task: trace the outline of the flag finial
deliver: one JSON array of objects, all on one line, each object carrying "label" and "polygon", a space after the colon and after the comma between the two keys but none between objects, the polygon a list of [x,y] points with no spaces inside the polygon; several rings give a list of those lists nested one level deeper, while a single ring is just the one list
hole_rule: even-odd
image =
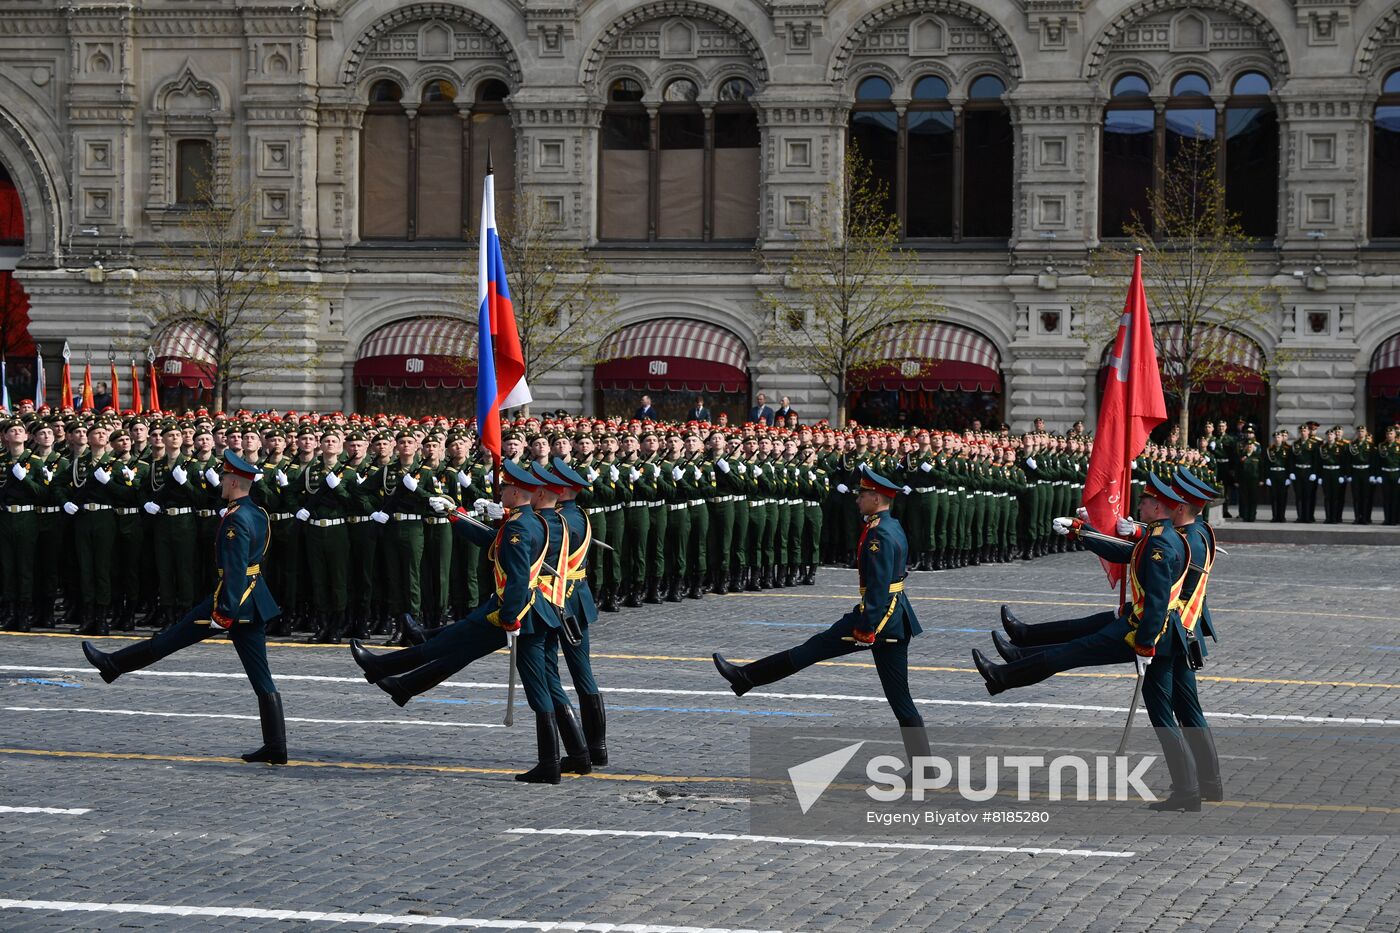
[{"label": "flag finial", "polygon": [[486,171],[487,175],[492,175],[493,173],[492,148],[490,138],[488,135],[487,142],[487,156]]}]

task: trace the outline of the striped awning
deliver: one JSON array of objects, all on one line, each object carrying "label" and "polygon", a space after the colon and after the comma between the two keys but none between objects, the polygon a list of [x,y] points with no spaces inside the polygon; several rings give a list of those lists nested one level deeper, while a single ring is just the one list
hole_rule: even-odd
[{"label": "striped awning", "polygon": [[475,388],[477,333],[466,320],[440,317],[418,317],[396,321],[373,332],[361,346],[354,369],[354,381],[357,386],[385,386],[395,388]]},{"label": "striped awning", "polygon": [[214,388],[217,374],[217,340],[215,330],[209,325],[200,321],[187,320],[177,322],[167,327],[155,344],[155,367],[163,387]]},{"label": "striped awning", "polygon": [[1400,397],[1400,332],[1382,343],[1373,356],[1368,377],[1369,394],[1374,397]]},{"label": "striped awning", "polygon": [[[1220,361],[1212,376],[1201,385],[1194,387],[1193,391],[1214,394],[1262,395],[1267,393],[1266,362],[1263,350],[1253,339],[1234,331],[1226,330],[1211,334],[1209,341],[1212,356]],[[1178,360],[1183,353],[1184,329],[1180,323],[1160,323],[1153,326],[1155,344],[1163,374],[1169,376],[1173,374],[1173,360]],[[1111,342],[1104,350],[1101,359],[1101,378],[1113,346]],[[1171,386],[1164,386],[1169,392]]]},{"label": "striped awning", "polygon": [[643,322],[623,328],[604,340],[598,351],[599,362],[595,368],[595,386],[600,389],[619,388],[658,391],[735,392],[746,391],[749,384],[747,347],[737,335],[717,325],[691,320],[667,318]]},{"label": "striped awning", "polygon": [[890,391],[935,391],[998,392],[1002,389],[1000,352],[989,339],[972,329],[945,322],[929,322],[896,326],[864,358],[867,362],[852,373],[853,380],[860,388]]}]

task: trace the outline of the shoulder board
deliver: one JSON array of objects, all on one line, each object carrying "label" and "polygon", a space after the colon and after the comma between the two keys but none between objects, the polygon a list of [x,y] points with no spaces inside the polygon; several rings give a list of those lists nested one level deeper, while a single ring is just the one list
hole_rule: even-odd
[{"label": "shoulder board", "polygon": [[1166,526],[1159,524],[1152,529],[1151,536],[1159,536],[1163,534]]},{"label": "shoulder board", "polygon": [[523,513],[516,511],[511,514],[507,519],[507,521],[514,521],[518,520]]}]

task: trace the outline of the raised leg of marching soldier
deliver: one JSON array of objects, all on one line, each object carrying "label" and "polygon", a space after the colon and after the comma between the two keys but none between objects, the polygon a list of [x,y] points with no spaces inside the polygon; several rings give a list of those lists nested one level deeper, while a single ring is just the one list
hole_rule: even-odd
[{"label": "raised leg of marching soldier", "polygon": [[688,570],[689,528],[688,504],[681,503],[668,503],[666,558],[666,589],[665,600],[669,602],[679,602],[683,597],[682,588]]},{"label": "raised leg of marching soldier", "polygon": [[661,502],[648,507],[648,516],[646,594],[643,601],[647,604],[660,604],[662,590],[666,583],[667,562],[666,557],[670,511],[667,503]]},{"label": "raised leg of marching soldier", "polygon": [[734,537],[733,500],[727,501],[712,500],[709,504],[709,539],[707,545],[707,550],[709,557],[710,591],[718,595],[725,595],[728,591],[731,572],[731,543]]},{"label": "raised leg of marching soldier", "polygon": [[424,520],[424,550],[421,570],[422,590],[421,602],[424,622],[439,627],[449,621],[448,610],[450,595],[449,577],[452,552],[455,543],[447,520],[437,516],[426,516]]},{"label": "raised leg of marching soldier", "polygon": [[641,607],[649,568],[649,554],[650,510],[645,500],[623,504],[622,562],[621,575],[624,591],[623,605],[629,608]]},{"label": "raised leg of marching soldier", "polygon": [[311,639],[316,642],[336,644],[345,632],[348,597],[348,572],[350,549],[348,528],[343,524],[321,527],[307,523],[302,535],[308,551],[317,558],[309,563],[310,602],[318,619],[318,628]]},{"label": "raised leg of marching soldier", "polygon": [[88,620],[81,633],[105,635],[109,634],[116,533],[116,516],[110,507],[98,510],[85,510],[78,513],[76,537],[81,599]]},{"label": "raised leg of marching soldier", "polygon": [[704,578],[710,567],[710,506],[703,500],[692,500],[686,510],[690,515],[690,543],[689,576],[686,580],[686,600],[699,600],[704,594]]}]

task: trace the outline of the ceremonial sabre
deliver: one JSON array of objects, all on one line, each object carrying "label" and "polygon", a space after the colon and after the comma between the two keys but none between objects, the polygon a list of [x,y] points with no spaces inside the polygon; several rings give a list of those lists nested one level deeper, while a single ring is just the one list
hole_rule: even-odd
[{"label": "ceremonial sabre", "polygon": [[1141,699],[1143,679],[1143,673],[1140,665],[1135,659],[1135,666],[1137,670],[1135,686],[1123,732],[1114,755],[1121,756],[1125,754],[1135,714]]},{"label": "ceremonial sabre", "polygon": [[504,720],[504,726],[513,726],[513,711],[516,689],[516,668],[517,638],[515,633],[507,633],[509,645],[508,674],[508,686],[507,703]]}]

